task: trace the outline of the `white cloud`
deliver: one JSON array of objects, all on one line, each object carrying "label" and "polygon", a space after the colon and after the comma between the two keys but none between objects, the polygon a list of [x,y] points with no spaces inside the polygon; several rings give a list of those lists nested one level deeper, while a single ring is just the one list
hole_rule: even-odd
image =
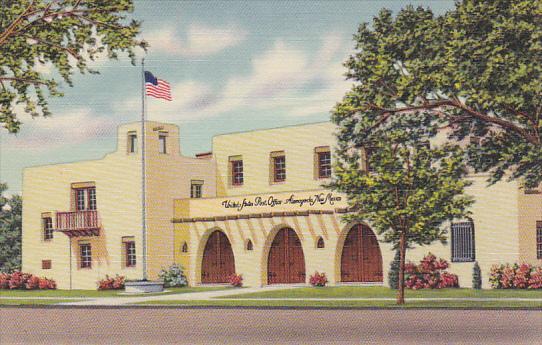
[{"label": "white cloud", "polygon": [[21,132],[15,135],[6,135],[2,141],[6,148],[15,149],[30,149],[38,151],[56,148],[65,145],[75,145],[95,138],[112,135],[116,129],[116,123],[113,119],[97,115],[88,108],[79,108],[64,112],[56,112],[52,117],[37,117],[33,119],[29,117],[23,118],[23,124]]},{"label": "white cloud", "polygon": [[174,27],[164,27],[158,30],[148,33],[145,38],[150,44],[149,52],[163,53],[173,55],[178,55],[184,57],[201,57],[213,55],[227,48],[232,47],[245,40],[247,33],[242,29],[234,25],[226,27],[214,27],[193,23],[188,28],[184,37],[178,34]]}]

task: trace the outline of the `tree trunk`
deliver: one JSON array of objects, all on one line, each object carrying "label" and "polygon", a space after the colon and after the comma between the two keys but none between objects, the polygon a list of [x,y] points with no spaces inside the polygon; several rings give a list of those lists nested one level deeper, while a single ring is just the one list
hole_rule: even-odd
[{"label": "tree trunk", "polygon": [[404,296],[404,276],[405,268],[406,250],[407,246],[406,245],[406,233],[403,231],[400,236],[399,249],[400,253],[399,274],[398,283],[397,304],[401,305],[405,303]]}]

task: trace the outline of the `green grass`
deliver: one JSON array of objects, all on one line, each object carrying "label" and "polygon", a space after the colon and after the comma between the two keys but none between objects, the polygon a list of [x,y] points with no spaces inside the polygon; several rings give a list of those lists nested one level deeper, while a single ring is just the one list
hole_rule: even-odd
[{"label": "green grass", "polygon": [[13,305],[50,305],[58,303],[69,302],[73,302],[73,300],[53,299],[55,300],[46,299],[48,300],[22,299],[0,299],[0,306]]},{"label": "green grass", "polygon": [[4,300],[1,298],[18,297],[60,297],[58,298],[67,297],[88,297],[92,298],[99,297],[121,297],[157,295],[162,295],[197,292],[212,291],[221,290],[231,288],[226,286],[222,286],[218,287],[193,287],[171,288],[166,288],[169,292],[142,294],[123,294],[124,290],[106,290],[102,291],[94,290],[0,290],[0,300]]},{"label": "green grass", "polygon": [[[397,292],[386,287],[376,286],[342,286],[338,287],[323,287],[319,288],[311,287],[294,288],[281,290],[274,290],[251,293],[245,293],[232,296],[224,297],[229,299],[236,298],[342,298],[394,298]],[[405,294],[406,298],[412,297],[423,298],[501,298],[542,298],[542,290],[478,290],[462,288],[457,289],[414,290],[405,290]]]},{"label": "green grass", "polygon": [[488,301],[484,302],[466,301],[407,301],[405,305],[399,306],[393,301],[289,301],[285,300],[275,301],[264,300],[260,301],[250,300],[206,300],[194,301],[165,300],[161,301],[151,301],[136,303],[140,305],[201,306],[232,307],[312,307],[335,308],[478,308],[482,309],[487,308],[517,308],[542,309],[542,302],[504,301]]}]

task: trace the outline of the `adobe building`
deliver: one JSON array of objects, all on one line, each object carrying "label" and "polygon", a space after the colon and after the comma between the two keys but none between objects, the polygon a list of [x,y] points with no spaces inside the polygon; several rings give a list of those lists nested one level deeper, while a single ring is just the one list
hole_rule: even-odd
[{"label": "adobe building", "polygon": [[[331,181],[335,126],[328,122],[220,135],[213,137],[212,152],[189,157],[180,155],[178,127],[168,124],[147,121],[145,135],[147,273],[150,279],[156,279],[160,269],[175,262],[183,265],[191,285],[226,283],[232,274],[243,274],[245,285],[262,286],[273,284],[306,284],[310,275],[317,271],[326,273],[331,284],[386,284],[388,268],[395,255],[390,245],[381,241],[368,223],[344,223],[343,216],[349,211],[345,196],[326,189],[325,185]],[[23,184],[23,270],[55,279],[61,288],[96,289],[96,281],[108,275],[121,274],[130,279],[143,278],[142,223],[142,167],[139,122],[118,127],[118,149],[101,160],[25,168]],[[448,244],[439,243],[409,250],[408,259],[416,262],[429,252],[450,261],[450,272],[458,274],[461,287],[471,287],[473,263],[479,261],[485,288],[491,264],[519,262],[542,263],[542,189],[523,191],[518,183],[503,181],[488,187],[486,174],[469,175],[473,183],[466,191],[477,200],[472,207],[472,218],[449,224]]]}]

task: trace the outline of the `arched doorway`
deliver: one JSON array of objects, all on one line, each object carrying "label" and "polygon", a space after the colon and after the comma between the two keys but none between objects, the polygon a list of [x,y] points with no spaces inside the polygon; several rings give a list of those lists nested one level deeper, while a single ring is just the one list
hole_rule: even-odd
[{"label": "arched doorway", "polygon": [[341,261],[341,282],[383,282],[382,258],[378,240],[372,230],[366,225],[359,224],[352,227],[348,233],[345,240],[342,252]]},{"label": "arched doorway", "polygon": [[271,245],[268,257],[268,284],[303,283],[305,283],[305,266],[303,250],[299,238],[293,229],[289,228],[282,228],[276,235]]},{"label": "arched doorway", "polygon": [[201,275],[201,283],[227,283],[229,277],[235,273],[235,268],[234,257],[230,242],[227,237],[222,231],[216,230],[209,236],[203,253],[203,257]]}]

